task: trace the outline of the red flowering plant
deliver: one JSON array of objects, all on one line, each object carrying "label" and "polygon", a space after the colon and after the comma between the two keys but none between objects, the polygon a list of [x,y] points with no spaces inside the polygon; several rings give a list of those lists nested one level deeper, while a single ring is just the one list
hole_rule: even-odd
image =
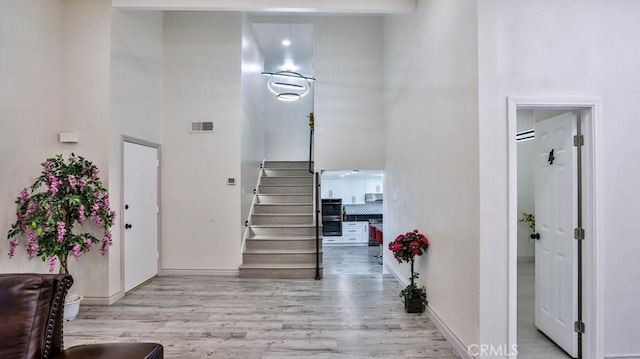
[{"label": "red flowering plant", "polygon": [[411,274],[410,283],[406,288],[401,291],[400,296],[406,300],[411,299],[419,299],[425,306],[427,303],[425,286],[417,287],[415,280],[420,276],[414,270],[414,264],[415,256],[420,256],[427,251],[429,241],[425,235],[416,230],[398,235],[395,240],[389,243],[388,247],[393,253],[394,257],[399,263],[408,262],[411,266]]},{"label": "red flowering plant", "polygon": [[[89,161],[72,153],[66,161],[60,154],[41,163],[43,169],[41,174],[30,188],[23,189],[15,202],[17,206],[16,221],[8,232],[9,246],[9,257],[12,258],[19,243],[18,238],[26,238],[26,249],[29,259],[37,256],[47,263],[50,273],[54,270],[57,261],[60,261],[60,274],[68,274],[68,259],[70,254],[77,260],[82,253],[89,252],[93,245],[100,244],[100,251],[104,256],[112,242],[110,228],[114,224],[115,212],[110,209],[108,193],[98,176],[99,169]],[[96,224],[103,233],[102,239],[97,238],[92,232],[75,233],[73,229],[76,224],[89,231]]]}]

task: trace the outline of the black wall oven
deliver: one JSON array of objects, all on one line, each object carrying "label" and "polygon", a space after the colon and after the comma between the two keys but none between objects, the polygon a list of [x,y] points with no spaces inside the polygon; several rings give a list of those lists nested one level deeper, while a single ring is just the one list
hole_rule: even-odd
[{"label": "black wall oven", "polygon": [[323,232],[323,236],[342,236],[342,199],[322,199],[322,214]]}]

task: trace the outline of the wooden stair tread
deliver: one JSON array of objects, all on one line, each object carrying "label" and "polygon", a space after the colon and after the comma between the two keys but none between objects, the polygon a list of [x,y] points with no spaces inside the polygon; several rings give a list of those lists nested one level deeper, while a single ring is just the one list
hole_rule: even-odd
[{"label": "wooden stair tread", "polygon": [[[244,254],[316,254],[315,249],[310,249],[306,250],[302,249],[279,249],[281,250],[275,249],[255,249],[253,250],[245,250]],[[320,249],[320,254],[322,254],[322,249]]]},{"label": "wooden stair tread", "polygon": [[285,203],[255,203],[254,206],[297,206],[304,205],[308,206],[313,205],[313,203],[293,202],[287,202]]},{"label": "wooden stair tread", "polygon": [[[248,237],[247,240],[255,240],[259,241],[263,240],[267,241],[274,240],[284,240],[288,241],[301,240],[305,241],[308,240],[316,240],[315,236],[262,236],[251,236],[253,237]],[[322,238],[319,239],[322,240]]]},{"label": "wooden stair tread", "polygon": [[274,216],[312,216],[313,214],[313,212],[309,212],[311,213],[258,213],[254,213],[253,216],[267,216],[265,217]]},{"label": "wooden stair tread", "polygon": [[[250,227],[255,228],[308,228],[317,226],[313,223],[309,223],[311,224],[251,224]],[[322,228],[322,225],[318,226]]]},{"label": "wooden stair tread", "polygon": [[[315,269],[316,267],[315,262],[310,262],[308,263],[248,263],[244,263],[239,266],[240,269],[301,269]],[[323,267],[322,263],[320,263],[320,269],[324,268]]]}]

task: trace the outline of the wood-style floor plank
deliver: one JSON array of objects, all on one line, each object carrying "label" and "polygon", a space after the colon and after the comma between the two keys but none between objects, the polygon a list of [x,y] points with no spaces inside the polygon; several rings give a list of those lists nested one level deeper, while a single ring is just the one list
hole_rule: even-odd
[{"label": "wood-style floor plank", "polygon": [[425,314],[406,314],[398,294],[402,288],[392,276],[383,274],[375,256],[380,250],[376,247],[324,247],[324,280],[245,279],[230,277],[186,276],[169,276],[159,277],[111,306],[82,306],[78,319],[65,323],[65,346],[105,342],[150,341],[164,344],[166,358],[328,358],[433,358],[446,359],[459,358],[450,345]]}]

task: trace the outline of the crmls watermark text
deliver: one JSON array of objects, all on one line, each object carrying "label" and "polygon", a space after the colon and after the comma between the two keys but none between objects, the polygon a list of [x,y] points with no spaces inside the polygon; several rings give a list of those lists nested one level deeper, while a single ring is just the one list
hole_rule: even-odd
[{"label": "crmls watermark text", "polygon": [[508,357],[512,356],[514,357],[518,355],[517,345],[515,344],[510,347],[508,345],[478,344],[472,344],[467,347],[467,351],[469,355],[476,356],[480,356],[482,357],[487,356]]}]

